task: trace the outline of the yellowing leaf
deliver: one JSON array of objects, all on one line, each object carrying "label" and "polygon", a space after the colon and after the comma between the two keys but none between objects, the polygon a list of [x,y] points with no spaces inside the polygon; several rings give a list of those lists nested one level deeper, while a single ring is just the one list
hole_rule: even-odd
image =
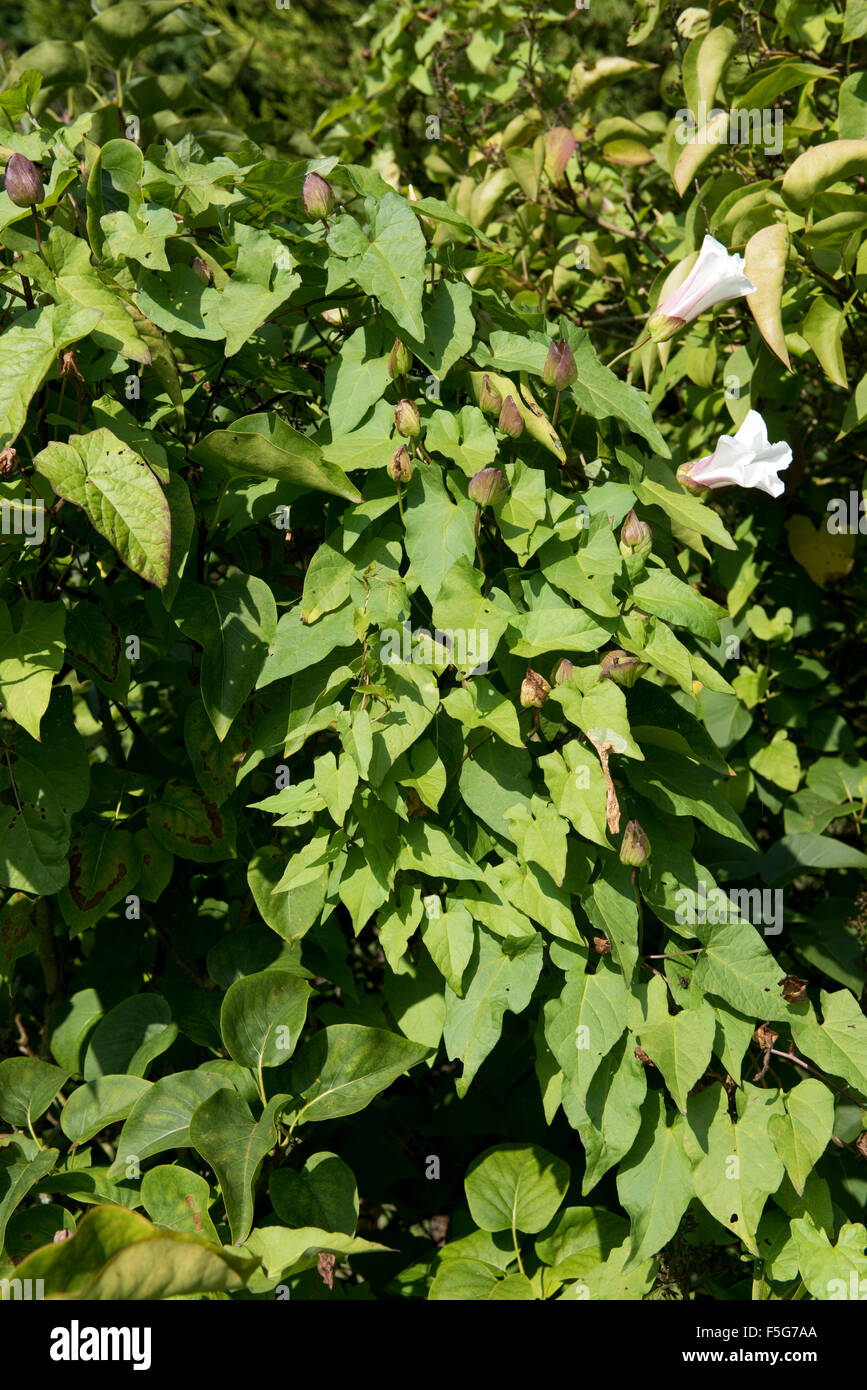
[{"label": "yellowing leaf", "polygon": [[788,230],[781,222],[758,230],[748,241],[744,253],[744,272],[757,289],[745,298],[764,341],[788,368],[790,362],[781,320],[780,304],[789,242]]}]

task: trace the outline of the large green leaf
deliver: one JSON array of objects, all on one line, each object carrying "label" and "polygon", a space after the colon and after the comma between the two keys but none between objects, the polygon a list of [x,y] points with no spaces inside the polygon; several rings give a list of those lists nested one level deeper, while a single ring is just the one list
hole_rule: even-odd
[{"label": "large green leaf", "polygon": [[273,413],[260,413],[242,417],[229,428],[209,432],[190,452],[191,459],[231,479],[237,477],[268,478],[301,488],[321,491],[354,501],[361,501],[360,494],[338,465],[326,459],[320,446]]},{"label": "large green leaf", "polygon": [[691,1168],[684,1149],[685,1120],[677,1115],[672,1124],[668,1125],[663,1095],[660,1091],[650,1091],[642,1108],[642,1125],[635,1143],[618,1169],[617,1190],[620,1201],[632,1219],[630,1261],[638,1261],[661,1250],[674,1236],[693,1194]]},{"label": "large green leaf", "polygon": [[273,595],[268,585],[257,576],[232,575],[215,588],[184,582],[180,588],[171,615],[184,632],[193,638],[202,648],[202,660],[200,688],[203,702],[218,738],[222,742],[254,687],[268,653],[277,625],[277,612]]},{"label": "large green leaf", "polygon": [[292,1094],[298,1097],[293,1124],[321,1121],[355,1113],[365,1108],[376,1095],[428,1055],[429,1048],[382,1029],[365,1027],[355,1024],[335,1024],[324,1029],[304,1044],[293,1061],[291,1079]]},{"label": "large green leaf", "polygon": [[771,1116],[769,1130],[775,1146],[786,1167],[786,1171],[797,1193],[803,1195],[807,1179],[830,1141],[834,1129],[835,1111],[833,1094],[827,1086],[814,1079],[804,1079],[785,1098],[786,1116]]},{"label": "large green leaf", "polygon": [[270,1177],[269,1190],[274,1209],[280,1220],[290,1227],[314,1226],[327,1231],[339,1231],[351,1236],[355,1233],[359,1211],[355,1179],[350,1168],[334,1153],[323,1151],[310,1156],[300,1171],[287,1166],[277,1169]]},{"label": "large green leaf", "polygon": [[254,1119],[247,1104],[236,1091],[224,1087],[202,1103],[192,1116],[189,1127],[189,1142],[213,1169],[219,1181],[234,1245],[243,1244],[253,1223],[255,1182],[266,1154],[275,1146],[277,1135],[275,1116],[285,1105],[287,1097],[278,1096],[269,1101],[258,1121]]},{"label": "large green leaf", "polygon": [[109,430],[102,427],[85,435],[72,434],[68,443],[51,443],[33,461],[59,496],[83,509],[97,531],[106,538],[126,565],[150,583],[163,588],[168,581],[171,552],[171,515],[169,505],[160,482],[145,459]]},{"label": "large green leaf", "polygon": [[814,1015],[792,1018],[792,1034],[796,1047],[821,1069],[842,1078],[855,1088],[858,1093],[867,1098],[867,1022],[853,994],[845,988],[834,992],[821,991],[822,1022],[820,1026]]},{"label": "large green leaf", "polygon": [[241,1289],[259,1261],[213,1244],[199,1236],[156,1228],[144,1216],[117,1206],[104,1205],[97,1208],[82,1220],[72,1238],[59,1244],[49,1245],[31,1255],[15,1272],[22,1278],[44,1280],[45,1294],[50,1299],[76,1301],[140,1301],[170,1299],[206,1293],[225,1292]]},{"label": "large green leaf", "polygon": [[414,339],[421,340],[425,337],[425,327],[422,311],[426,246],[423,235],[410,204],[396,193],[388,191],[376,206],[373,221],[373,240],[361,257],[352,257],[351,275],[366,293],[376,296],[401,328]]},{"label": "large green leaf", "polygon": [[536,1233],[544,1229],[553,1218],[567,1192],[570,1177],[568,1165],[547,1151],[535,1145],[505,1144],[487,1150],[470,1165],[465,1180],[465,1188],[470,1212],[477,1225],[484,1230]]},{"label": "large green leaf", "polygon": [[13,1057],[0,1062],[0,1116],[16,1127],[32,1129],[33,1124],[49,1106],[68,1078],[68,1073],[36,1058],[28,1057]]},{"label": "large green leaf", "polygon": [[783,1107],[774,1092],[747,1085],[744,1090],[743,1112],[735,1124],[730,1117],[726,1090],[720,1083],[713,1084],[689,1100],[683,1140],[692,1166],[695,1193],[705,1207],[729,1233],[739,1237],[754,1256],[759,1256],[756,1231],[767,1197],[778,1189],[785,1169],[768,1132],[770,1115]]},{"label": "large green leaf", "polygon": [[288,1060],[297,1046],[304,1023],[310,991],[307,981],[281,970],[268,970],[245,976],[231,985],[223,1000],[220,1019],[221,1034],[230,1056],[241,1065],[261,1073],[262,1068],[277,1066]]},{"label": "large green leaf", "polygon": [[84,1078],[89,1081],[102,1076],[126,1073],[135,1076],[143,1076],[153,1061],[169,1048],[177,1035],[177,1026],[173,1023],[169,1006],[161,996],[151,993],[141,993],[124,1000],[106,1013],[95,1029],[89,1041],[84,1061]]},{"label": "large green leaf", "polygon": [[100,321],[101,314],[97,309],[80,307],[67,303],[30,310],[18,318],[0,337],[0,450],[12,444],[25,424],[29,404],[64,348],[87,336]]},{"label": "large green leaf", "polygon": [[68,1099],[60,1117],[61,1128],[68,1138],[75,1144],[84,1143],[109,1126],[125,1118],[135,1103],[151,1086],[150,1082],[136,1075],[119,1074],[101,1076],[77,1088]]},{"label": "large green leaf", "polygon": [[157,1153],[190,1146],[189,1128],[191,1117],[199,1105],[218,1090],[225,1088],[225,1078],[216,1072],[201,1069],[176,1072],[157,1081],[135,1103],[125,1123],[117,1142],[117,1156],[107,1172],[110,1177],[121,1177],[131,1159],[143,1160]]},{"label": "large green leaf", "polygon": [[542,936],[501,940],[485,927],[479,927],[473,954],[464,977],[464,992],[461,998],[446,986],[446,1014],[444,1040],[448,1057],[463,1061],[463,1073],[456,1081],[457,1095],[464,1097],[476,1072],[499,1040],[506,1010],[517,1014],[528,1006],[542,965]]},{"label": "large green leaf", "polygon": [[50,701],[52,681],[63,665],[66,611],[61,603],[49,603],[25,600],[17,611],[0,604],[0,700],[11,718],[15,720],[35,739],[40,739],[40,723]]}]

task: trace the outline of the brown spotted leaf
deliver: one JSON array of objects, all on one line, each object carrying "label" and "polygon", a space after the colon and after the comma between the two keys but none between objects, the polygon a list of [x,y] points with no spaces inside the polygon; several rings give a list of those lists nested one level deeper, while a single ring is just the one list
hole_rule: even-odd
[{"label": "brown spotted leaf", "polygon": [[160,801],[147,808],[147,826],[159,842],[167,849],[183,858],[199,862],[214,862],[234,857],[236,828],[234,813],[229,809],[220,807],[197,788],[178,780],[171,780],[166,786]]},{"label": "brown spotted leaf", "polygon": [[94,925],[116,904],[134,889],[139,877],[140,863],[139,851],[133,835],[109,822],[92,822],[79,830],[73,838],[69,856],[70,874],[68,884],[59,895],[59,906],[73,937]]}]

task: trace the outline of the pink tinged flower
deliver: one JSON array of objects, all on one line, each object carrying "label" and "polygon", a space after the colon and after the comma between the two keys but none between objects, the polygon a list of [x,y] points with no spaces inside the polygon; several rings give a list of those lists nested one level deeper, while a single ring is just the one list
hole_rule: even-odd
[{"label": "pink tinged flower", "polygon": [[724,246],[713,237],[705,235],[698,259],[684,282],[660,304],[648,322],[649,333],[655,342],[665,341],[707,309],[719,303],[754,292],[756,287],[743,272],[744,264],[743,257],[728,253]]},{"label": "pink tinged flower", "polygon": [[749,488],[757,488],[776,498],[783,493],[785,484],[778,474],[789,467],[792,460],[792,450],[786,442],[769,443],[766,423],[758,412],[751,410],[734,436],[723,435],[712,454],[692,463],[684,465],[678,471],[678,480],[687,486],[714,489],[732,485]]}]

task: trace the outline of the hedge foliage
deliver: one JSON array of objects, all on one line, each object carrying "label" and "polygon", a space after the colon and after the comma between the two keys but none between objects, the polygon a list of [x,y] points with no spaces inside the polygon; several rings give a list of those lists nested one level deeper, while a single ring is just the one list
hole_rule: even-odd
[{"label": "hedge foliage", "polygon": [[[0,1276],[43,1279],[48,1296],[387,1299],[827,1299],[865,1296],[865,808],[863,485],[867,434],[867,364],[860,316],[867,290],[865,3],[674,6],[455,0],[339,11],[331,76],[279,28],[300,20],[259,7],[124,1],[68,17],[75,30],[8,53],[0,101],[0,502]],[[292,92],[257,44],[305,80]]]}]

